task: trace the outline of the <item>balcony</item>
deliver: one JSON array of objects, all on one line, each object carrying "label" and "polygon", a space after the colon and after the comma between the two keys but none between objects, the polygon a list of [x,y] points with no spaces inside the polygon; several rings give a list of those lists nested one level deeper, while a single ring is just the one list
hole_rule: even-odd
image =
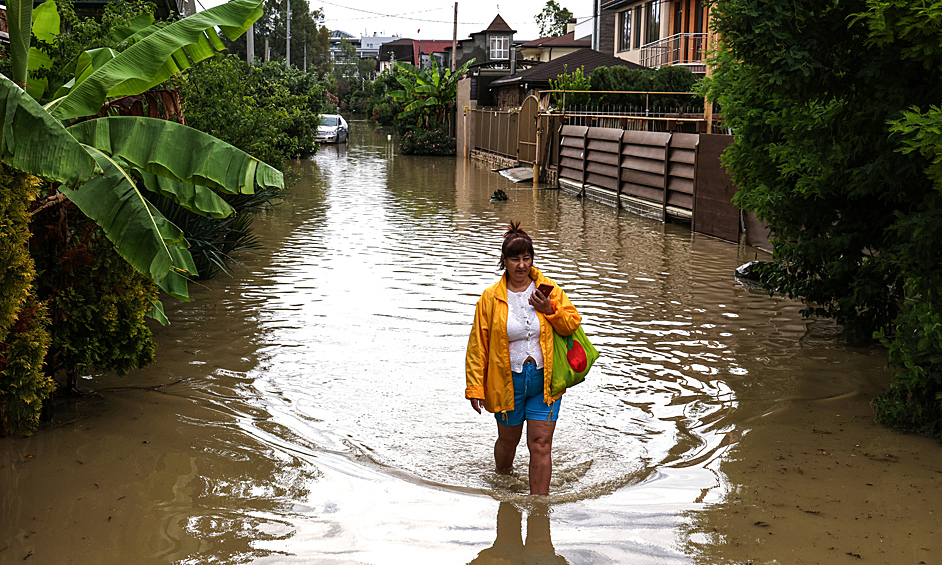
[{"label": "balcony", "polygon": [[704,58],[707,39],[707,33],[679,33],[641,46],[640,64],[650,68],[655,68],[667,65],[681,65],[688,66],[693,73],[705,73],[706,65]]}]

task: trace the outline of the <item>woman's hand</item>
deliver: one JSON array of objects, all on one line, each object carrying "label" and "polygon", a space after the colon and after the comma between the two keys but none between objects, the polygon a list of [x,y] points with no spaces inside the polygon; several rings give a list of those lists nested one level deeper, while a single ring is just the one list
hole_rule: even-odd
[{"label": "woman's hand", "polygon": [[530,296],[529,302],[537,311],[542,313],[547,316],[555,313],[555,310],[549,297],[544,296],[537,288]]},{"label": "woman's hand", "polygon": [[483,400],[474,398],[470,399],[471,405],[474,410],[478,413],[480,414],[482,411],[483,404]]}]

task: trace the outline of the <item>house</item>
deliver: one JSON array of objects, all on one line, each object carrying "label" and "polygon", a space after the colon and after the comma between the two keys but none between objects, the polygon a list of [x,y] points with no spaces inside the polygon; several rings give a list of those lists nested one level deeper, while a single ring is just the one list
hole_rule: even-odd
[{"label": "house", "polygon": [[382,71],[392,67],[396,61],[403,61],[411,63],[414,61],[413,54],[413,39],[406,38],[402,38],[383,44],[379,49],[378,54],[380,69]]},{"label": "house", "polygon": [[379,36],[375,33],[371,36],[360,36],[360,46],[357,51],[357,53],[360,58],[369,58],[378,59],[379,51],[382,45],[399,39],[399,36]]},{"label": "house", "polygon": [[622,66],[632,68],[644,68],[638,64],[587,48],[583,48],[553,60],[496,80],[490,83],[493,97],[497,102],[497,106],[502,109],[520,107],[527,96],[541,90],[551,90],[550,80],[556,80],[559,75],[572,72],[581,67],[585,75],[589,75],[598,67]]},{"label": "house", "polygon": [[471,34],[470,38],[458,42],[454,53],[450,44],[446,49],[445,65],[450,65],[453,57],[456,62],[456,68],[473,59],[470,90],[472,99],[479,106],[490,106],[494,104],[489,87],[491,81],[513,74],[517,65],[517,49],[523,42],[514,42],[513,36],[516,32],[498,14],[487,28],[479,32]]},{"label": "house", "polygon": [[526,42],[520,45],[519,50],[521,56],[524,60],[533,61],[547,62],[582,49],[591,47],[591,40],[575,40],[574,35],[575,31],[571,31],[565,35],[554,37],[545,37]]},{"label": "house", "polygon": [[421,68],[430,68],[433,56],[439,68],[445,68],[448,55],[445,49],[450,49],[453,42],[449,40],[418,40],[403,38],[383,44],[378,51],[378,58],[381,71],[392,67],[395,62],[406,62]]},{"label": "house", "polygon": [[615,56],[648,67],[656,68],[665,65],[684,65],[700,75],[706,71],[705,58],[709,9],[707,0],[593,0],[593,17],[578,23],[574,37],[582,38],[586,33],[590,33],[593,46],[604,52],[610,52]]},{"label": "house", "polygon": [[413,64],[418,67],[427,68],[431,66],[431,58],[434,57],[439,68],[446,68],[445,62],[448,56],[447,51],[451,49],[453,42],[450,40],[413,40]]}]

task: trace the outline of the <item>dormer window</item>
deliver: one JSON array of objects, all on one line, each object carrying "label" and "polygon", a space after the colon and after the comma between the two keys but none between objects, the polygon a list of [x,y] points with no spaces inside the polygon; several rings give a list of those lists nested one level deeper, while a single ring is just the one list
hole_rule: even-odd
[{"label": "dormer window", "polygon": [[509,59],[509,36],[502,35],[490,36],[490,60],[505,60]]}]

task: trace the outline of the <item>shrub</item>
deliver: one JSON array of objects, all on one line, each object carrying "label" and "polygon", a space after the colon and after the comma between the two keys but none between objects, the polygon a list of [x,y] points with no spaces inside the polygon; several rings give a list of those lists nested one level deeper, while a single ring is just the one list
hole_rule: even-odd
[{"label": "shrub", "polygon": [[315,138],[319,117],[326,100],[324,85],[316,76],[285,65],[280,62],[268,62],[253,67],[231,55],[205,61],[187,71],[186,84],[183,89],[185,100],[184,110],[187,124],[227,142],[277,168],[283,168],[285,160],[301,154],[313,154],[316,150]]},{"label": "shrub", "polygon": [[[278,168],[284,168],[286,159],[316,152],[315,136],[320,117],[331,95],[326,92],[324,83],[315,74],[307,73],[279,62],[262,63],[253,68],[233,55],[203,62],[187,72],[185,114],[188,125],[209,133]],[[236,214],[228,218],[215,219],[196,215],[158,196],[150,199],[164,215],[184,231],[201,278],[209,278],[226,269],[226,263],[235,251],[255,248],[256,244],[251,232],[251,212],[280,197],[280,190],[262,189],[251,195],[220,195],[236,209]]]},{"label": "shrub", "polygon": [[43,372],[43,361],[49,342],[46,313],[42,303],[37,301],[32,289],[35,273],[34,263],[29,254],[28,240],[30,236],[28,206],[38,193],[39,180],[0,163],[0,434],[11,432],[27,435],[37,427],[43,400],[53,391],[55,385]]},{"label": "shrub", "polygon": [[114,370],[123,375],[134,369],[144,367],[153,361],[155,345],[144,317],[158,297],[158,289],[152,281],[139,273],[117,254],[112,244],[97,225],[82,214],[71,202],[65,201],[60,205],[40,211],[34,216],[31,246],[39,275],[36,280],[37,295],[47,303],[51,321],[52,339],[46,362],[49,375],[64,374],[66,386],[75,389],[78,375],[92,368],[102,371]]},{"label": "shrub", "polygon": [[432,129],[425,127],[404,126],[401,121],[398,128],[400,139],[400,151],[406,155],[427,155],[450,156],[456,154],[456,139],[448,135],[448,124],[431,125]]}]

